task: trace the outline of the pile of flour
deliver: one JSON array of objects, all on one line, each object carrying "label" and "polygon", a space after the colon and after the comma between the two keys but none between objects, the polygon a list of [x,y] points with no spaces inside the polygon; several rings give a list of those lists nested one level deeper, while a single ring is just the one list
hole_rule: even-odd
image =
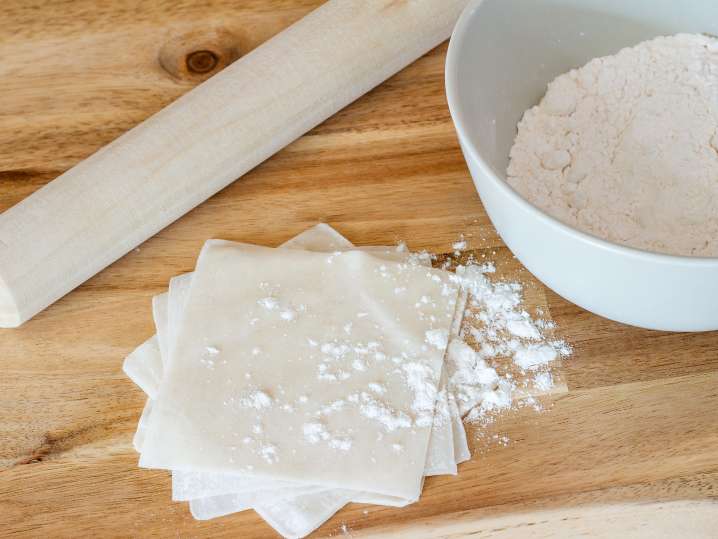
[{"label": "pile of flour", "polygon": [[549,84],[547,93],[539,105],[527,111],[519,126],[508,169],[508,181],[519,193],[538,207],[569,225],[610,241],[655,252],[693,256],[718,257],[718,40],[706,36],[680,34],[672,37],[661,37],[621,51],[613,56],[595,59],[583,67],[560,76]]},{"label": "pile of flour", "polygon": [[[456,280],[469,297],[460,334],[451,340],[448,350],[449,391],[451,398],[455,400],[461,415],[469,422],[488,423],[495,417],[494,412],[530,404],[540,411],[540,404],[531,396],[551,392],[555,384],[552,373],[555,361],[570,356],[573,351],[566,342],[548,337],[545,332],[554,328],[554,322],[534,318],[525,309],[523,303],[523,286],[519,283],[491,279],[496,267],[491,263],[470,263],[456,267]],[[514,368],[507,370],[498,368],[502,358],[511,362]],[[466,344],[469,339],[474,345]],[[517,397],[523,393],[523,400]]]},{"label": "pile of flour", "polygon": [[[524,285],[516,281],[498,278],[494,263],[486,260],[485,254],[479,262],[473,253],[465,253],[469,248],[467,239],[462,235],[452,246],[453,254],[447,255],[439,265],[436,257],[426,252],[413,254],[417,262],[432,260],[443,268],[454,272],[453,280],[461,289],[464,312],[460,327],[449,338],[446,360],[448,376],[447,396],[451,405],[455,405],[465,422],[473,425],[474,449],[481,451],[484,443],[506,445],[511,441],[506,435],[488,437],[488,426],[507,411],[527,407],[539,412],[544,411],[544,400],[538,397],[562,391],[564,384],[560,372],[561,361],[572,355],[572,349],[567,343],[554,337],[555,323],[546,317],[543,309],[537,307],[532,315],[524,301]],[[446,415],[439,409],[436,414],[435,421]],[[407,249],[402,243],[398,249]]]}]

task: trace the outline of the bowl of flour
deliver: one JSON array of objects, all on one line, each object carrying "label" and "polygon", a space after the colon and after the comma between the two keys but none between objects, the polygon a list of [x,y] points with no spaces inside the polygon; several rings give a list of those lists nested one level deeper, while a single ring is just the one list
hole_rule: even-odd
[{"label": "bowl of flour", "polygon": [[631,0],[474,0],[461,17],[450,43],[446,69],[447,98],[464,155],[484,206],[499,234],[520,261],[550,288],[573,303],[606,318],[644,328],[672,331],[718,330],[718,38],[718,3],[711,0]]}]

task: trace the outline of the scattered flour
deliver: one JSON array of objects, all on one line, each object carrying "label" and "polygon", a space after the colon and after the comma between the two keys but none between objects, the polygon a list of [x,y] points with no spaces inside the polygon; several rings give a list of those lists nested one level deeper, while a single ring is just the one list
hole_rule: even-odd
[{"label": "scattered flour", "polygon": [[303,430],[304,436],[306,441],[312,444],[316,444],[323,440],[327,440],[331,437],[324,424],[320,423],[307,423],[303,425]]},{"label": "scattered flour", "polygon": [[535,387],[540,391],[547,391],[553,387],[554,383],[553,378],[550,372],[543,372],[536,375],[534,379]]},{"label": "scattered flour", "polygon": [[706,36],[680,34],[672,37],[660,37],[623,50],[613,56],[594,59],[583,67],[560,76],[549,84],[547,93],[539,105],[527,111],[520,123],[508,170],[508,182],[525,198],[551,215],[573,227],[617,243],[651,251],[671,254],[718,257],[718,40]]},{"label": "scattered flour", "polygon": [[268,408],[273,405],[274,400],[264,391],[257,390],[250,393],[239,401],[241,406],[250,408],[259,409]]},{"label": "scattered flour", "polygon": [[[455,279],[468,294],[468,306],[465,316],[465,323],[459,337],[451,340],[448,351],[449,390],[459,409],[460,414],[469,421],[487,422],[493,413],[516,405],[515,396],[517,390],[528,386],[543,393],[548,392],[555,384],[549,369],[551,364],[557,359],[571,354],[571,349],[564,341],[548,340],[542,331],[553,328],[553,324],[540,320],[534,320],[523,307],[522,286],[518,283],[492,281],[488,276],[496,271],[492,264],[472,264],[457,267]],[[499,371],[494,363],[501,358],[508,358],[521,375],[521,381],[524,387],[519,388],[519,380],[508,370]],[[539,403],[533,399],[524,399],[524,403],[540,409]],[[477,345],[472,347],[464,340],[469,335]]]},{"label": "scattered flour", "polygon": [[327,415],[344,409],[346,402],[342,399],[340,399],[335,401],[321,407],[319,414],[322,415]]},{"label": "scattered flour", "polygon": [[352,440],[349,438],[333,438],[329,440],[328,445],[332,448],[338,450],[345,451],[349,451],[352,446]]},{"label": "scattered flour", "polygon": [[269,296],[271,297],[266,297],[258,300],[258,304],[267,310],[270,311],[276,310],[279,306],[279,302],[276,298]]},{"label": "scattered flour", "polygon": [[[466,265],[457,266],[450,288],[460,287],[467,296],[467,307],[461,332],[454,328],[451,339],[448,331],[441,329],[428,330],[425,335],[426,346],[446,350],[447,388],[439,392],[433,369],[416,357],[403,352],[402,357],[387,357],[379,342],[356,342],[351,339],[353,324],[350,320],[339,325],[346,337],[325,342],[320,339],[307,338],[318,360],[317,379],[337,383],[370,370],[375,363],[390,359],[396,366],[394,373],[402,377],[412,396],[411,406],[406,410],[395,409],[385,402],[387,387],[379,381],[367,383],[366,390],[348,394],[343,398],[321,403],[302,428],[304,439],[309,444],[322,444],[339,451],[350,451],[352,446],[351,438],[333,435],[322,421],[327,417],[348,407],[354,407],[363,417],[380,423],[385,432],[444,424],[451,420],[451,409],[458,409],[459,414],[469,422],[487,423],[498,412],[516,405],[516,391],[526,387],[519,384],[519,378],[528,380],[535,391],[545,393],[550,391],[555,382],[549,367],[557,358],[571,354],[570,348],[562,341],[552,341],[544,337],[544,331],[554,328],[552,323],[533,318],[523,307],[522,286],[518,283],[495,281],[488,277],[496,271],[492,264],[476,264],[470,256]],[[291,402],[279,402],[264,391],[256,390],[238,400],[241,406],[260,410],[273,406],[292,414],[311,401],[308,395],[301,395]],[[273,296],[260,300],[260,305],[288,320],[283,314],[290,311]],[[259,454],[270,463],[278,459],[277,447],[262,442],[258,447]],[[516,377],[495,363],[501,358],[507,358],[521,376]],[[430,297],[420,297],[415,305],[418,312],[431,303]],[[425,264],[428,254],[418,254],[409,263]],[[538,409],[539,405],[535,399],[527,398],[523,402]],[[392,444],[392,451],[401,452],[405,449],[399,444]],[[454,244],[457,252],[466,247]],[[257,349],[251,352],[257,356],[262,351]]]},{"label": "scattered flour", "polygon": [[278,454],[278,447],[272,444],[262,444],[259,448],[259,453],[264,460],[271,464],[278,462],[279,459]]},{"label": "scattered flour", "polygon": [[214,370],[216,366],[216,356],[219,355],[220,351],[219,349],[213,346],[206,346],[202,357],[200,357],[200,361],[206,368],[210,370]]},{"label": "scattered flour", "polygon": [[356,359],[352,361],[352,368],[358,371],[366,371],[367,369],[367,363],[360,359]]},{"label": "scattered flour", "polygon": [[438,349],[442,350],[446,349],[448,342],[448,332],[445,330],[437,329],[427,331],[425,336],[426,342]]},{"label": "scattered flour", "polygon": [[401,365],[406,377],[407,384],[413,393],[412,413],[414,414],[414,425],[421,427],[427,427],[433,424],[437,399],[437,382],[434,378],[432,369],[428,366],[418,362],[409,362]]},{"label": "scattered flour", "polygon": [[455,256],[459,256],[462,252],[466,250],[468,246],[468,242],[465,239],[463,234],[461,234],[459,240],[452,244],[452,248]]},{"label": "scattered flour", "polygon": [[499,376],[495,369],[489,366],[480,354],[460,339],[453,339],[449,346],[448,361],[449,377],[449,389],[456,401],[462,416],[481,404],[488,394],[496,390],[499,383]]},{"label": "scattered flour", "polygon": [[528,314],[524,312],[521,312],[523,319],[517,320],[509,320],[507,323],[507,330],[513,335],[520,338],[534,340],[538,340],[542,337],[536,325],[528,318]]},{"label": "scattered flour", "polygon": [[303,425],[303,432],[305,440],[311,444],[317,444],[321,442],[326,442],[333,449],[344,451],[350,450],[352,446],[352,439],[345,437],[336,437],[332,436],[324,424],[317,422],[307,423]]},{"label": "scattered flour", "polygon": [[481,346],[479,353],[482,359],[500,356],[510,356],[519,367],[526,369],[548,364],[560,355],[565,356],[570,355],[570,348],[562,341],[550,342],[544,339],[539,323],[533,320],[527,311],[522,308],[522,287],[519,283],[493,282],[486,275],[495,272],[495,268],[490,264],[474,265],[458,266],[455,278],[469,294],[470,311],[466,313],[468,318],[474,317],[479,324],[471,327],[469,331],[477,343]]},{"label": "scattered flour", "polygon": [[[522,287],[519,283],[494,281],[488,277],[496,270],[492,264],[471,263],[457,268],[452,281],[467,293],[469,302],[461,335],[450,339],[446,330],[428,330],[425,336],[427,344],[438,349],[447,349],[448,391],[437,393],[437,384],[429,367],[405,356],[390,358],[397,366],[413,396],[411,410],[394,410],[381,399],[387,389],[377,382],[368,384],[367,391],[351,394],[347,398],[321,407],[319,415],[328,414],[347,405],[357,406],[362,416],[380,422],[387,432],[417,426],[428,426],[450,420],[449,403],[454,401],[462,417],[470,421],[486,422],[493,413],[516,405],[516,391],[528,387],[542,393],[549,392],[555,383],[549,366],[560,357],[571,355],[571,350],[564,342],[548,340],[543,332],[553,328],[553,323],[533,318],[523,307]],[[375,360],[385,359],[377,343],[352,343],[348,341],[317,344],[328,361],[319,365],[319,378],[329,380],[338,380],[336,372],[330,369],[329,362],[345,361],[356,371],[366,371],[370,365],[364,358]],[[493,363],[501,358],[508,358],[521,375],[516,377],[510,372],[498,369]],[[535,399],[527,398],[522,403],[540,409],[540,404]],[[417,303],[417,309],[431,301],[421,297]],[[464,340],[469,336],[476,344],[470,345]]]},{"label": "scattered flour", "polygon": [[291,321],[295,320],[297,316],[297,312],[294,310],[289,308],[284,310],[280,313],[280,318],[283,320],[287,321]]},{"label": "scattered flour", "polygon": [[[266,310],[271,312],[278,311],[280,319],[289,322],[296,320],[300,312],[302,312],[307,308],[303,304],[296,307],[289,305],[283,305],[277,297],[273,296],[268,296],[257,300],[257,303]],[[252,325],[257,322],[251,321]]]},{"label": "scattered flour", "polygon": [[211,370],[214,370],[216,365],[215,361],[211,358],[206,357],[202,357],[201,359],[200,357],[200,362],[207,368]]},{"label": "scattered flour", "polygon": [[383,402],[366,392],[362,392],[358,394],[353,394],[348,397],[349,402],[358,403],[361,414],[365,417],[379,422],[387,432],[391,432],[401,428],[410,428],[413,424],[411,417],[403,411],[394,410]]},{"label": "scattered flour", "polygon": [[531,344],[527,346],[523,346],[516,350],[514,357],[514,362],[523,369],[535,369],[556,360],[559,354],[555,347],[548,344]]},{"label": "scattered flour", "polygon": [[[516,391],[530,386],[540,393],[549,392],[555,383],[549,365],[560,357],[569,355],[572,351],[564,342],[545,339],[543,331],[553,329],[553,323],[533,318],[523,307],[522,287],[519,283],[494,281],[488,277],[496,271],[491,263],[476,264],[470,256],[467,265],[458,266],[452,280],[453,287],[459,287],[469,296],[464,328],[458,337],[449,338],[447,330],[428,330],[425,335],[426,345],[447,350],[448,387],[446,391],[438,392],[432,369],[410,356],[390,357],[414,397],[409,410],[395,410],[385,402],[386,387],[378,382],[368,383],[367,389],[321,405],[315,415],[319,419],[352,405],[366,418],[379,422],[386,432],[443,423],[450,420],[450,407],[456,405],[461,416],[470,421],[486,422],[493,413],[514,406]],[[378,342],[354,342],[349,338],[353,325],[350,321],[341,326],[348,339],[323,342],[309,338],[308,343],[319,352],[324,360],[318,365],[317,378],[338,383],[350,377],[350,371],[365,372],[376,362],[388,360]],[[335,449],[350,450],[352,440],[332,437],[322,422],[309,422],[304,425],[304,436],[308,443],[326,442]],[[508,358],[522,374],[516,378],[509,372],[498,369],[493,363],[500,358]],[[258,393],[248,402],[256,408],[272,403]],[[425,263],[429,253],[419,253],[409,263]],[[416,304],[417,311],[431,303],[431,298],[421,297]],[[538,402],[533,399],[524,399],[524,403],[539,408]],[[308,396],[302,395],[298,400],[299,405],[308,403]],[[471,336],[473,346],[464,340]],[[454,245],[457,250],[465,247]]]}]

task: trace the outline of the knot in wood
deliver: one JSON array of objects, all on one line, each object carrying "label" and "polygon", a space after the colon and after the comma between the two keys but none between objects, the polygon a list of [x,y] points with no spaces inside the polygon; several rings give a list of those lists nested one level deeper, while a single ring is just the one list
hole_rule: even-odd
[{"label": "knot in wood", "polygon": [[213,52],[208,50],[200,50],[188,54],[186,58],[186,66],[188,71],[199,74],[205,74],[216,69],[219,62],[217,55]]},{"label": "knot in wood", "polygon": [[237,36],[223,29],[213,29],[201,31],[192,31],[176,36],[168,41],[161,49],[159,55],[159,62],[162,68],[174,78],[193,81],[205,79],[221,70],[241,56],[239,40]]}]

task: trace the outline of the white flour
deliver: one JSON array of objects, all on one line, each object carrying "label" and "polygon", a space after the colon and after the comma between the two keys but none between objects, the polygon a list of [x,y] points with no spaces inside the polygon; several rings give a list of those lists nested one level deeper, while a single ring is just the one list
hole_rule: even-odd
[{"label": "white flour", "polygon": [[426,427],[431,426],[434,420],[437,398],[437,393],[436,382],[433,378],[433,371],[428,366],[418,362],[409,362],[402,364],[402,369],[406,377],[407,383],[413,393],[412,412],[415,418],[414,424],[421,427]]},{"label": "white flour", "polygon": [[[328,383],[340,383],[351,378],[355,372],[365,372],[376,362],[392,361],[396,366],[393,374],[401,377],[413,396],[410,407],[402,411],[387,404],[387,387],[379,380],[367,384],[366,389],[349,393],[344,398],[323,404],[315,415],[316,419],[303,424],[304,441],[310,444],[326,444],[334,450],[349,451],[353,447],[351,438],[333,435],[322,419],[349,407],[354,408],[365,418],[378,422],[386,432],[445,424],[451,418],[449,407],[455,404],[463,418],[470,422],[488,423],[502,410],[526,404],[539,408],[537,401],[529,397],[518,403],[521,391],[548,393],[555,385],[550,365],[560,357],[571,354],[566,343],[545,338],[544,331],[553,328],[553,323],[534,318],[523,308],[522,285],[490,278],[496,271],[492,263],[476,264],[470,255],[467,265],[458,265],[452,277],[452,288],[459,286],[467,296],[466,309],[458,336],[450,337],[445,329],[429,329],[425,335],[425,348],[447,349],[446,364],[448,379],[446,389],[438,392],[433,370],[421,361],[408,357],[387,357],[380,342],[357,342],[351,338],[353,322],[339,321],[347,337],[326,342],[308,337],[308,344],[320,354],[321,361],[317,366],[317,378]],[[263,409],[277,406],[292,414],[310,401],[310,397],[301,394],[294,402],[285,402],[279,397],[257,389],[230,403],[244,408]],[[276,448],[260,437],[247,437],[245,443],[256,445],[258,451],[268,462],[277,460]],[[277,296],[269,296],[258,301],[263,308],[280,314],[288,309]],[[455,253],[446,260],[445,267],[451,267],[469,244],[463,237],[452,245]],[[408,263],[425,265],[431,257],[427,252],[411,256]],[[433,299],[423,295],[415,305],[417,311],[433,303]],[[513,370],[499,366],[503,360],[513,366]],[[252,355],[259,355],[263,351],[252,349]],[[406,250],[401,243],[397,250]],[[501,443],[509,443],[504,436]]]},{"label": "white flour", "polygon": [[434,329],[426,332],[426,342],[438,349],[442,350],[446,348],[448,341],[448,332],[445,330],[438,330]]},{"label": "white flour", "polygon": [[508,169],[508,182],[524,197],[540,208],[569,225],[611,241],[655,252],[696,256],[718,256],[718,41],[705,36],[683,34],[671,37],[661,37],[621,51],[613,56],[595,59],[582,68],[560,76],[549,85],[547,94],[539,105],[527,111],[519,126]]},{"label": "white flour", "polygon": [[325,441],[330,448],[343,451],[347,451],[351,449],[352,445],[352,440],[347,437],[336,437],[331,435],[331,434],[323,423],[315,422],[311,423],[305,423],[303,426],[303,432],[305,440],[311,444],[317,444]]},{"label": "white flour", "polygon": [[244,407],[259,409],[271,407],[274,401],[266,392],[257,390],[252,392],[239,400],[239,404]]},{"label": "white flour", "polygon": [[[522,384],[544,393],[549,391],[555,385],[550,371],[551,363],[560,357],[570,355],[571,351],[566,343],[545,338],[542,330],[553,327],[551,323],[535,320],[522,308],[522,286],[518,283],[494,282],[487,276],[495,271],[492,264],[471,265],[457,267],[455,280],[469,293],[469,302],[461,337],[471,336],[478,346],[472,348],[460,338],[451,341],[448,352],[449,392],[455,400],[462,416],[466,416],[469,421],[487,421],[488,413],[511,407],[515,402],[515,394],[519,387],[519,381],[510,373],[500,374],[492,363],[499,357],[509,358],[520,371]],[[530,399],[529,404],[538,405]]]},{"label": "white flour", "polygon": [[410,416],[404,412],[396,410],[390,407],[384,402],[365,392],[349,395],[347,399],[350,403],[358,404],[360,412],[364,417],[378,421],[388,433],[397,429],[404,428],[411,428],[414,424]]},{"label": "white flour", "polygon": [[[331,335],[321,326],[311,326],[313,314],[303,303],[289,301],[278,285],[260,283],[260,299],[250,299],[258,314],[247,313],[247,322],[253,327],[265,317],[280,334],[292,326],[306,326],[298,336],[306,351],[303,358],[289,352],[287,362],[308,359],[303,375],[317,376],[318,386],[301,382],[307,378],[263,378],[261,370],[247,364],[218,381],[229,386],[216,405],[222,404],[246,419],[241,428],[217,433],[229,467],[248,477],[237,483],[237,476],[220,473],[198,474],[190,481],[178,479],[184,472],[174,471],[172,491],[190,502],[195,519],[206,519],[253,507],[279,531],[288,527],[313,528],[351,500],[361,503],[385,503],[385,496],[330,489],[315,492],[317,486],[280,496],[276,501],[264,501],[272,484],[262,482],[271,464],[280,480],[299,460],[298,455],[331,454],[341,462],[336,477],[349,473],[355,453],[366,454],[363,431],[358,427],[373,421],[377,447],[384,444],[390,452],[365,455],[371,464],[390,461],[398,468],[411,465],[416,486],[422,476],[456,474],[456,465],[471,458],[460,415],[478,423],[473,435],[506,446],[509,438],[494,433],[484,425],[492,420],[491,412],[500,411],[523,402],[533,406],[536,401],[526,397],[524,380],[531,380],[537,392],[550,392],[561,375],[549,366],[569,348],[544,336],[544,331],[553,329],[553,323],[534,319],[522,308],[522,286],[489,278],[494,266],[475,264],[473,254],[461,255],[469,246],[463,235],[451,248],[465,263],[452,276],[424,268],[415,275],[426,275],[423,292],[410,296],[406,287],[396,293],[405,295],[404,304],[390,293],[383,296],[392,299],[396,316],[375,314],[379,301],[368,305],[367,311],[342,311],[342,318],[331,319]],[[235,342],[206,337],[197,359],[211,372],[228,364]],[[260,363],[273,352],[270,340],[264,346],[246,345],[246,358]],[[409,262],[397,265],[400,272],[415,264],[425,265],[440,258],[425,252],[409,256]],[[415,335],[395,343],[386,338],[402,331],[402,322],[416,318],[424,325],[408,327]],[[152,410],[152,401],[148,401],[133,443],[142,452],[148,412]],[[416,501],[416,490],[409,491],[399,500]],[[453,268],[457,259],[449,257],[441,267]],[[390,275],[388,266],[378,266],[378,273]],[[431,438],[418,439],[419,428]],[[199,440],[199,452],[205,451],[205,440]],[[241,387],[231,388],[237,378],[242,381]],[[335,265],[341,252],[330,256]],[[367,323],[378,332],[366,333]],[[157,361],[164,359],[156,345]],[[396,251],[407,252],[404,243]],[[442,371],[438,371],[446,347]],[[278,428],[290,434],[278,436]],[[283,535],[300,536],[292,530]]]}]

